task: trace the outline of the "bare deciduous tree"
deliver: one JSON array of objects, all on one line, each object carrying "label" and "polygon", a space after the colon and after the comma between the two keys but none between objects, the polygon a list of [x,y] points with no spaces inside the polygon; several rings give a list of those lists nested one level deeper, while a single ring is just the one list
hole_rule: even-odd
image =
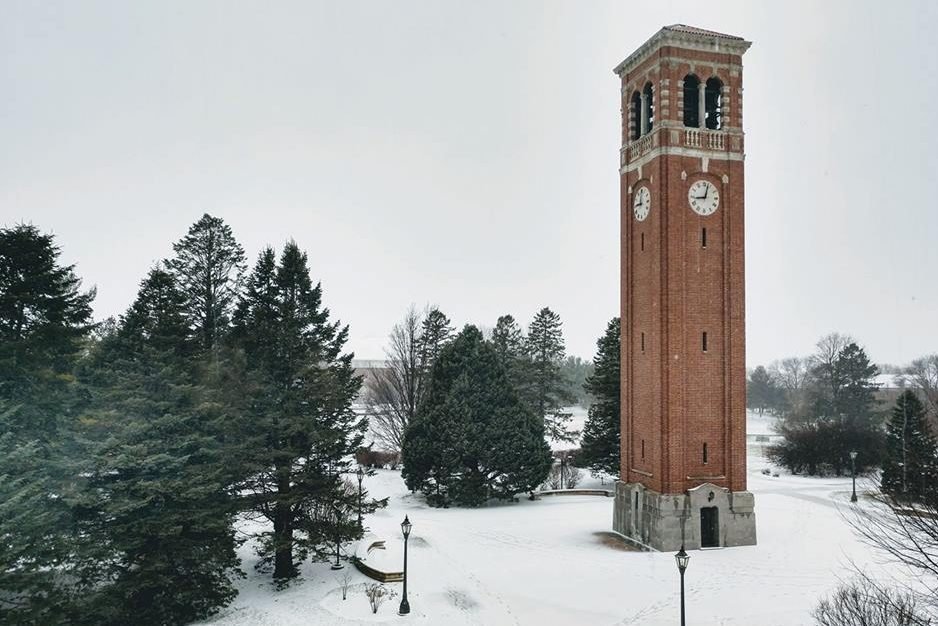
[{"label": "bare deciduous tree", "polygon": [[420,342],[421,316],[412,305],[401,322],[395,325],[389,336],[389,345],[386,351],[387,368],[373,370],[365,381],[365,401],[372,429],[379,441],[390,450],[399,451],[402,446],[404,430],[414,417],[423,387],[423,368]]},{"label": "bare deciduous tree", "polygon": [[814,611],[814,617],[818,626],[926,626],[933,623],[918,611],[916,599],[909,593],[886,589],[865,577],[850,584],[843,585],[829,598],[822,600]]},{"label": "bare deciduous tree", "polygon": [[915,387],[921,391],[922,398],[932,419],[938,419],[938,354],[932,354],[913,361],[906,371]]},{"label": "bare deciduous tree", "polygon": [[389,335],[389,345],[386,351],[387,367],[373,370],[365,380],[365,404],[371,421],[372,431],[384,447],[393,451],[401,451],[405,428],[414,418],[424,391],[429,370],[443,346],[449,341],[452,331],[448,318],[435,307],[428,307],[423,314],[418,313],[415,307],[411,306],[400,323],[396,324]]},{"label": "bare deciduous tree", "polygon": [[350,568],[345,568],[339,578],[340,587],[342,592],[342,597],[343,601],[347,599],[347,594],[353,577]]}]

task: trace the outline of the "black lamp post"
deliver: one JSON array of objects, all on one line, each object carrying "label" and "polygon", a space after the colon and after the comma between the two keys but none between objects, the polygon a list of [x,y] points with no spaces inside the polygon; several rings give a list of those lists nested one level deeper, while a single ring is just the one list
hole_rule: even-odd
[{"label": "black lamp post", "polygon": [[566,460],[565,456],[560,456],[560,464],[561,468],[560,475],[560,490],[564,489],[564,480],[565,474]]},{"label": "black lamp post", "polygon": [[360,465],[356,473],[358,484],[358,523],[359,529],[363,529],[362,512],[362,482],[365,475],[364,468]]},{"label": "black lamp post", "polygon": [[855,462],[857,455],[857,451],[850,451],[849,455],[851,459],[852,479],[852,485],[853,483],[852,491],[851,502],[857,502],[856,487],[856,471]]},{"label": "black lamp post", "polygon": [[407,597],[407,548],[409,535],[411,531],[412,525],[409,521],[408,516],[405,515],[405,518],[401,525],[402,532],[404,537],[404,557],[403,580],[403,594],[399,609],[399,615],[407,615],[411,611]]},{"label": "black lamp post", "polygon": [[685,626],[685,603],[684,580],[684,575],[689,563],[690,556],[686,553],[683,543],[679,551],[675,556],[676,563],[680,573],[680,592],[681,626]]},{"label": "black lamp post", "polygon": [[331,567],[332,570],[339,570],[343,568],[343,566],[340,562],[340,540],[339,525],[341,520],[338,509],[334,509],[335,529],[335,563]]}]

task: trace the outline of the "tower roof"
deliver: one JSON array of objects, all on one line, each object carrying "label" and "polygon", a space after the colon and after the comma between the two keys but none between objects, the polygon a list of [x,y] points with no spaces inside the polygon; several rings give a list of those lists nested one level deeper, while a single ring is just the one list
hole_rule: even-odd
[{"label": "tower roof", "polygon": [[751,43],[738,36],[726,34],[693,26],[682,24],[674,24],[663,27],[613,70],[620,75],[631,70],[644,60],[654,50],[662,46],[668,45],[693,49],[741,55],[750,47]]},{"label": "tower roof", "polygon": [[723,38],[732,40],[743,41],[743,38],[738,36],[721,33],[714,31],[700,28],[683,24],[674,24],[672,25],[666,26],[661,30],[711,37]]}]

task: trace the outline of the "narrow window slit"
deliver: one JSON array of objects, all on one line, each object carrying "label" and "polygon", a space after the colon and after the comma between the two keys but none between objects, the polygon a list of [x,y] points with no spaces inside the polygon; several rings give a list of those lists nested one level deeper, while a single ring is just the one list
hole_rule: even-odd
[{"label": "narrow window slit", "polygon": [[703,463],[706,464],[708,463],[708,448],[707,443],[703,443]]},{"label": "narrow window slit", "polygon": [[641,239],[640,248],[643,252],[644,251],[645,243],[645,236],[643,232],[641,234]]},{"label": "narrow window slit", "polygon": [[707,352],[708,348],[708,335],[706,331],[705,330],[702,334],[702,350],[703,352]]},{"label": "narrow window slit", "polygon": [[701,244],[702,248],[707,248],[707,231],[706,227],[703,227],[701,233]]},{"label": "narrow window slit", "polygon": [[645,352],[645,333],[641,331],[641,352]]}]

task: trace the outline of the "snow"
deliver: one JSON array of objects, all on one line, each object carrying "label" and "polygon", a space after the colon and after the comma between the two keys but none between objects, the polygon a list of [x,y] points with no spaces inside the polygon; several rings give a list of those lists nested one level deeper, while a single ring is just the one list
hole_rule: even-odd
[{"label": "snow", "polygon": [[[365,480],[372,497],[390,497],[390,505],[365,519],[370,531],[387,541],[382,559],[401,558],[402,539],[399,526],[406,513],[414,525],[409,544],[408,598],[412,611],[406,621],[424,624],[674,624],[679,618],[679,578],[672,553],[630,552],[604,544],[601,533],[611,529],[613,498],[589,496],[568,496],[472,509],[432,509],[407,491],[397,471],[383,470]],[[840,512],[850,506],[850,478],[814,479],[783,474],[777,479],[759,473],[767,465],[758,446],[750,446],[749,485],[756,498],[758,546],[693,551],[686,577],[688,622],[698,624],[781,626],[811,624],[811,611],[819,599],[851,576],[851,561],[875,576],[885,573],[876,562],[881,556],[859,541]],[[396,593],[373,616],[363,590],[370,581],[353,568],[348,600],[341,601],[340,573],[331,571],[328,564],[303,564],[301,579],[284,591],[274,591],[267,576],[252,572],[256,558],[247,545],[241,552],[248,578],[238,582],[240,595],[210,623],[218,625],[363,624],[396,620],[402,583],[386,584]],[[600,481],[588,478],[581,487],[598,487]]]}]

